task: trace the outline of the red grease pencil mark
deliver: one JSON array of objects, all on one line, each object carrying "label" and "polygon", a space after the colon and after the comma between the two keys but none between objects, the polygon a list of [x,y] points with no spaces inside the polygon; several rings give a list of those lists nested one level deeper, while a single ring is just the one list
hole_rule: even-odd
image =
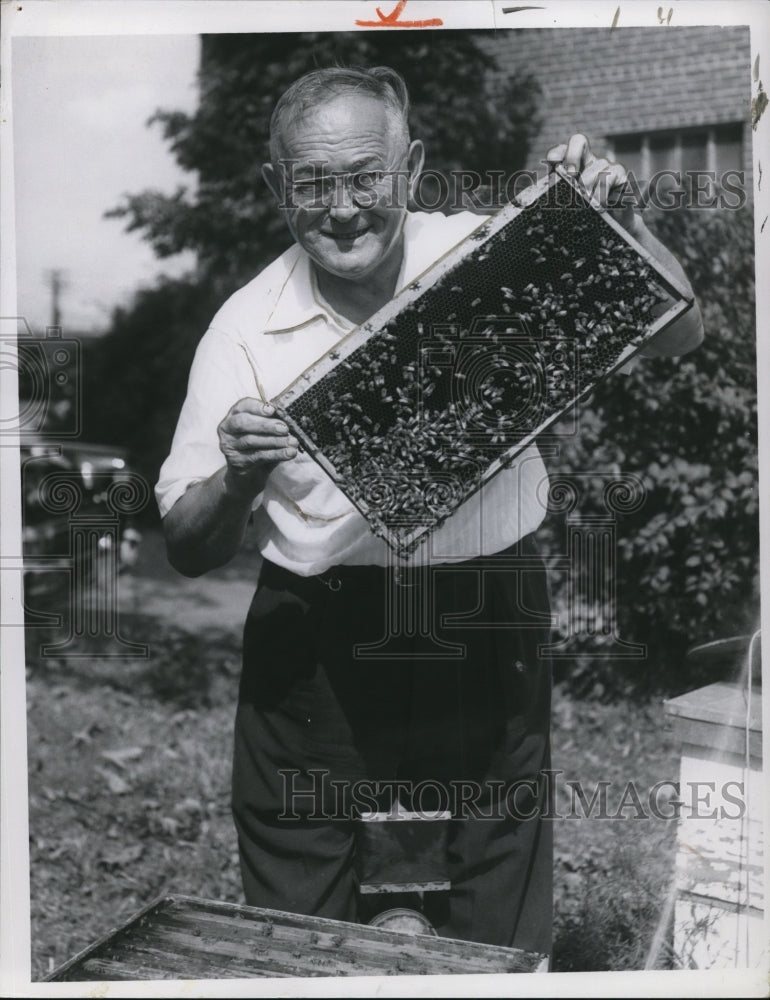
[{"label": "red grease pencil mark", "polygon": [[369,21],[356,19],[355,24],[362,27],[402,27],[411,28],[439,26],[443,25],[443,20],[437,17],[428,19],[418,20],[408,20],[402,21],[398,20],[399,17],[406,5],[407,0],[399,0],[394,10],[389,15],[384,15],[379,7],[375,9],[379,19]]}]

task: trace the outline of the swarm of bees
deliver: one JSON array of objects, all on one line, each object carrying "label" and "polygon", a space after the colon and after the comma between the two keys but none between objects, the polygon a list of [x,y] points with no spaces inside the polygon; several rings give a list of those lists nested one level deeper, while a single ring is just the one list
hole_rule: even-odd
[{"label": "swarm of bees", "polygon": [[436,281],[413,289],[408,301],[382,324],[370,320],[367,337],[353,352],[335,352],[334,364],[292,398],[283,411],[311,454],[320,461],[378,532],[403,555],[426,533],[440,524],[485,481],[507,464],[546,426],[550,425],[647,339],[655,322],[673,300],[660,271],[587,203],[576,205],[572,188],[563,181],[495,231],[477,230],[466,243],[467,251]]}]

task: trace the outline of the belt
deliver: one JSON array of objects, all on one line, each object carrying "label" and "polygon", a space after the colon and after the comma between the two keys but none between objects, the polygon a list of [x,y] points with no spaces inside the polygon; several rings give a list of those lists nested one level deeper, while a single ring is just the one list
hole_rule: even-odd
[{"label": "belt", "polygon": [[260,583],[276,590],[287,590],[305,599],[323,593],[325,589],[334,593],[352,588],[386,584],[390,582],[401,587],[410,587],[416,585],[426,569],[411,567],[396,567],[341,565],[333,567],[321,574],[307,577],[301,576],[265,559],[260,573]]},{"label": "belt", "polygon": [[[323,573],[307,577],[298,575],[264,558],[259,581],[274,590],[287,590],[304,599],[308,599],[328,591],[334,593],[354,587],[365,587],[375,585],[391,584],[400,587],[411,587],[422,583],[427,572],[437,568],[439,564],[418,567],[408,566],[340,565],[332,567]],[[524,556],[537,553],[531,536],[526,536],[497,556],[511,555]],[[445,568],[450,569],[454,566],[466,566],[470,563],[482,562],[488,563],[490,557],[475,557],[461,563],[445,564]]]}]

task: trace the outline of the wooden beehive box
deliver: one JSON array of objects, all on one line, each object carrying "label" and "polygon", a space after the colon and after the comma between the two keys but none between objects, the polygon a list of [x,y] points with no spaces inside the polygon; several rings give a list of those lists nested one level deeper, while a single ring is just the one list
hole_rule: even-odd
[{"label": "wooden beehive box", "polygon": [[481,225],[366,322],[355,329],[272,401],[299,440],[397,555],[406,556],[468,498],[507,465],[540,434],[692,305],[692,295],[605,211],[598,208],[569,176],[559,169]]},{"label": "wooden beehive box", "polygon": [[46,982],[77,982],[86,981],[290,977],[521,973],[539,971],[545,961],[542,955],[518,950],[425,935],[412,935],[369,926],[183,896],[167,896],[155,900],[128,921],[51,973]]},{"label": "wooden beehive box", "polygon": [[676,899],[674,919],[674,947],[678,963],[686,968],[710,968],[763,967],[769,954],[764,917],[764,871],[763,816],[766,781],[762,766],[761,688],[749,694],[745,684],[717,682],[664,702],[665,711],[675,721],[675,732],[682,742],[680,766],[680,803],[676,868]]}]

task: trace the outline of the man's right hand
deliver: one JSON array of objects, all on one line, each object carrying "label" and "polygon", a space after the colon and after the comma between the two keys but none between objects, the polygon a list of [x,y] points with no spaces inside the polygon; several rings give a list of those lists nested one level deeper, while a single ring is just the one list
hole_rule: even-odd
[{"label": "man's right hand", "polygon": [[227,468],[225,479],[226,488],[237,495],[253,497],[262,490],[269,473],[281,462],[293,459],[297,456],[298,442],[290,433],[288,427],[277,415],[272,405],[253,398],[245,398],[238,401],[230,410],[218,427],[219,445],[225,457]]},{"label": "man's right hand", "polygon": [[239,549],[252,509],[253,500],[263,489],[270,473],[279,463],[297,457],[298,444],[271,405],[252,398],[244,398],[233,406],[218,427],[219,445],[227,463],[206,480],[192,484],[162,519],[170,563],[186,576],[197,576],[227,563]]}]

